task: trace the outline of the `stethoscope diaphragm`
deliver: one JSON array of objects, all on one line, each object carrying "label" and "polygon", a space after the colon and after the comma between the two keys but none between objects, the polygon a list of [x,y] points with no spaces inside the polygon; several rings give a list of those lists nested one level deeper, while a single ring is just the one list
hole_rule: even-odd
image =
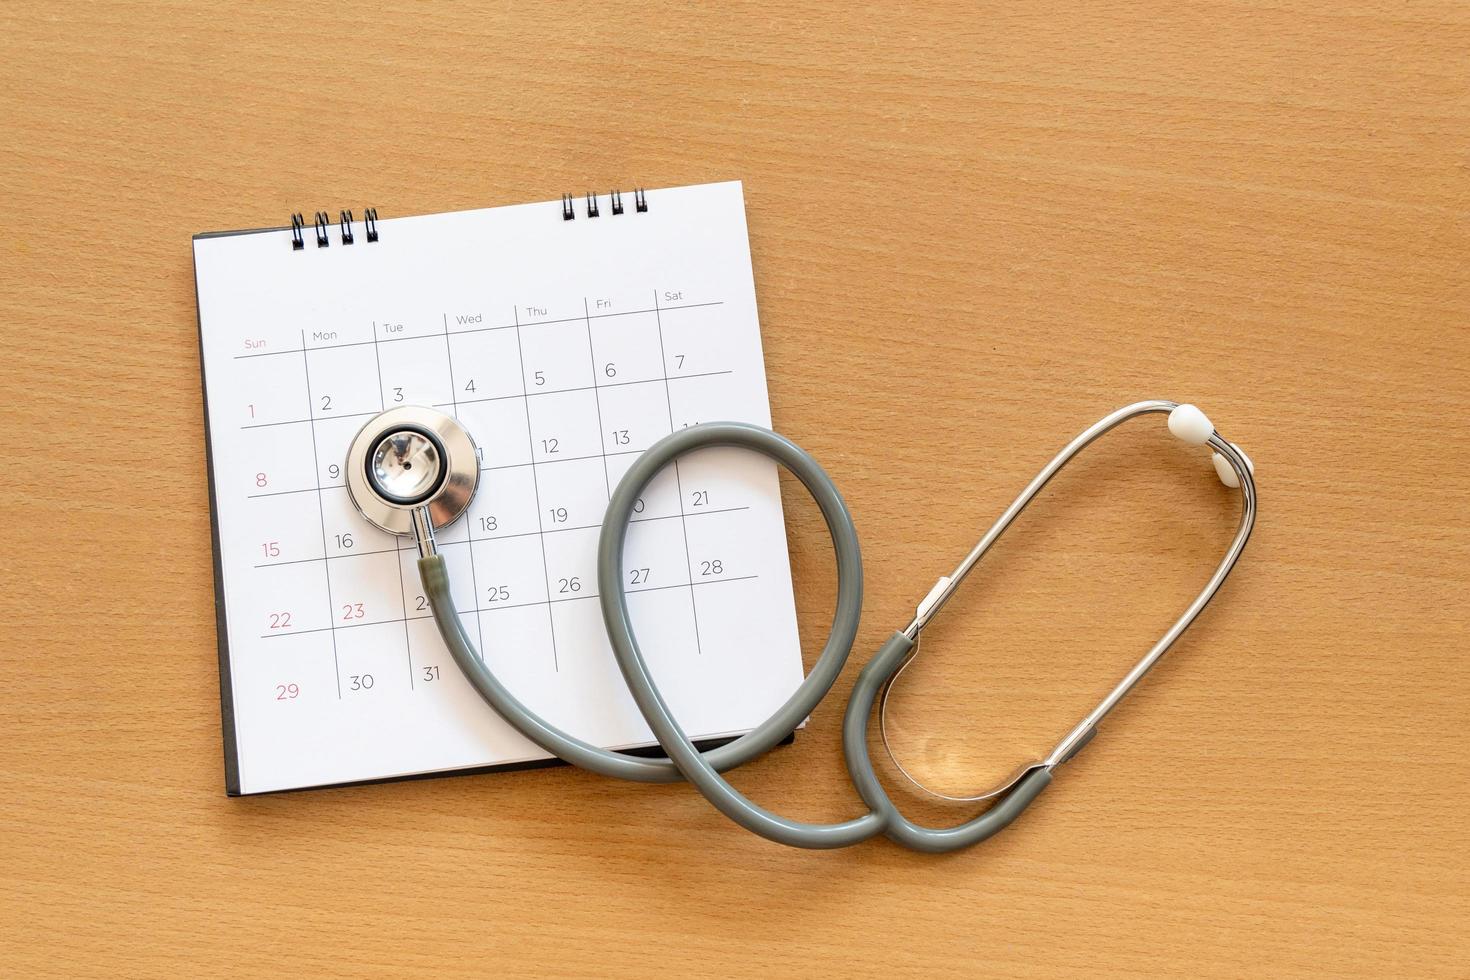
[{"label": "stethoscope diaphragm", "polygon": [[374,416],[355,436],[348,451],[344,470],[349,496],[366,521],[394,535],[414,532],[414,510],[426,510],[429,521],[436,530],[453,523],[467,510],[478,484],[480,467],[476,445],[461,423],[449,415],[421,406],[401,406]]}]

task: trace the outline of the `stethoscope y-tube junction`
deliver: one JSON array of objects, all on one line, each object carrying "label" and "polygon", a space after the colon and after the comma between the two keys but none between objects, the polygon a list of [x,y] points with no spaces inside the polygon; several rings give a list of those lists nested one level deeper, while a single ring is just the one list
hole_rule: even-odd
[{"label": "stethoscope y-tube junction", "polygon": [[[704,423],[681,430],[655,443],[635,461],[611,495],[597,548],[599,599],[609,640],[629,692],[667,758],[642,758],[614,752],[577,739],[534,713],[497,679],[477,653],[454,607],[445,562],[432,546],[434,508],[416,504],[411,526],[420,543],[419,571],[428,602],[447,648],[475,691],[514,728],[545,751],[575,765],[609,776],[643,782],[688,781],[732,821],[770,840],[797,847],[819,849],[849,846],[880,834],[914,850],[939,853],[971,846],[1006,827],[1048,786],[1054,772],[1092,739],[1101,721],[1183,633],[1218,591],[1242,552],[1255,520],[1255,486],[1250,462],[1237,447],[1221,438],[1198,408],[1166,401],[1146,401],[1122,408],[1089,427],[1058,454],[1007,509],[953,573],[942,578],[918,606],[910,626],[890,637],[861,671],[844,716],[842,736],[848,774],[870,812],[853,819],[831,824],[797,822],[761,807],[736,790],[721,774],[763,755],[790,734],[826,696],[844,666],[857,635],[862,603],[862,567],[859,543],[851,516],[833,481],[810,455],[776,432],[739,422]],[[987,810],[953,828],[920,826],[902,814],[881,784],[869,753],[867,735],[874,705],[915,654],[920,634],[984,554],[1058,471],[1096,438],[1130,418],[1151,413],[1169,413],[1169,429],[1186,442],[1213,447],[1215,468],[1226,485],[1241,488],[1243,504],[1239,529],[1224,558],[1195,600],[1103,701],[1079,722],[1044,759],[1021,766],[1009,781],[972,799],[995,799]],[[735,447],[755,451],[785,467],[806,487],[820,509],[832,539],[837,570],[837,601],[828,638],[809,675],[769,718],[733,742],[701,752],[675,719],[651,674],[630,620],[621,559],[634,507],[650,481],[667,465],[687,453],[710,447]],[[448,416],[429,419],[446,449],[470,440],[446,437]],[[381,435],[386,429],[371,422],[365,430]]]}]

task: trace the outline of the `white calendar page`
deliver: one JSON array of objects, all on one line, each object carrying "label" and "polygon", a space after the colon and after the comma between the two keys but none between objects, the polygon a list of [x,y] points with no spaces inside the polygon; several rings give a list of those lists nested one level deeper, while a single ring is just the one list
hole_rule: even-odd
[{"label": "white calendar page", "polygon": [[[481,448],[482,482],[469,513],[437,536],[454,582],[456,606],[487,662],[523,702],[578,737],[611,748],[653,744],[607,645],[597,600],[595,550],[608,494],[642,449],[677,428],[712,419],[771,424],[740,184],[726,183],[649,191],[645,213],[626,195],[619,215],[604,195],[594,219],[578,197],[573,221],[564,221],[560,202],[381,220],[371,243],[360,221],[346,245],[335,222],[321,248],[308,224],[303,249],[293,250],[290,230],[199,236],[194,244],[215,527],[228,790],[243,794],[542,760],[546,755],[503,723],[468,686],[443,646],[421,593],[412,543],[377,530],[357,516],[343,483],[344,456],[355,433],[372,415],[396,405],[429,405],[460,418]],[[782,703],[803,676],[775,465],[751,454],[719,448],[691,455],[661,474],[641,499],[624,556],[631,613],[654,674],[691,737],[713,738],[747,731]]]}]

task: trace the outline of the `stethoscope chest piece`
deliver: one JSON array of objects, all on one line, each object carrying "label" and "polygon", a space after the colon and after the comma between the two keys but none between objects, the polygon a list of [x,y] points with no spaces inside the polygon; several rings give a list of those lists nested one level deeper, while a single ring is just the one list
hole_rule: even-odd
[{"label": "stethoscope chest piece", "polygon": [[367,521],[390,534],[407,534],[415,531],[413,514],[426,512],[433,528],[442,528],[456,521],[467,509],[478,484],[480,470],[476,446],[466,429],[454,417],[420,406],[403,406],[375,415],[355,436],[345,462],[346,486],[355,506]]}]

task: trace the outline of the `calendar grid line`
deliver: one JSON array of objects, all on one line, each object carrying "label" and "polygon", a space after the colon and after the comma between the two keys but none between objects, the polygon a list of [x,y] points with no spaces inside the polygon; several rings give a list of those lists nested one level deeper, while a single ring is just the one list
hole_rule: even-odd
[{"label": "calendar grid line", "polygon": [[[562,464],[600,459],[605,459],[611,456],[636,455],[641,454],[642,450],[631,450],[612,453],[591,454],[554,459],[533,460],[529,462],[521,463],[503,464],[481,467],[481,471],[493,471],[515,469],[530,467]],[[553,527],[552,531],[558,530]]]},{"label": "calendar grid line", "polygon": [[[685,506],[679,462],[676,458],[673,463],[681,519],[681,533],[686,559],[686,573],[690,579],[690,603],[695,632],[697,656],[702,656],[702,638],[700,630],[697,603],[692,582],[693,578],[693,567],[688,538],[687,520],[684,516]],[[665,382],[665,398],[671,434],[673,429],[671,390],[668,383],[668,366],[662,328],[662,316],[659,311],[658,292],[656,287],[653,291],[655,317],[658,333],[660,354]]]},{"label": "calendar grid line", "polygon": [[[450,385],[451,399],[451,406],[454,417],[458,421],[457,384],[455,376],[451,344],[447,320],[447,312],[443,315],[444,329],[444,340]],[[469,556],[472,586],[477,598],[479,594],[473,548],[471,546]],[[477,615],[476,620],[476,630],[480,650],[484,646],[482,625]],[[466,536],[472,540],[472,536],[467,522],[466,527]]]},{"label": "calendar grid line", "polygon": [[[377,343],[377,341],[357,341],[306,348],[303,330],[302,348],[233,355],[234,360],[286,355],[308,350],[327,350],[363,346]],[[466,329],[452,332],[454,336],[514,329],[518,331],[521,326],[544,326],[579,321],[586,317],[569,317],[541,320],[521,324],[518,319],[516,323]],[[382,339],[384,344],[436,338],[437,332],[410,336]],[[665,311],[699,308],[724,304],[722,300],[665,307]],[[653,313],[653,309],[614,312],[594,315],[593,319]]]},{"label": "calendar grid line", "polygon": [[[539,466],[554,465],[630,455],[641,455],[646,449],[639,449],[617,452],[568,457],[552,460],[534,460],[529,462],[493,465],[480,467],[481,472],[515,469]],[[246,499],[256,499],[305,493],[313,493],[319,490],[345,488],[345,484],[327,484],[259,494],[249,494]]]},{"label": "calendar grid line", "polygon": [[366,417],[370,417],[380,413],[376,412],[358,412],[352,413],[333,414],[329,416],[314,416],[307,418],[240,425],[241,430],[263,428],[297,424],[305,424],[321,420]]},{"label": "calendar grid line", "polygon": [[[533,460],[526,462],[479,467],[481,472],[496,471],[588,461],[616,456],[639,455],[645,450],[640,449],[612,453],[592,454],[554,459]],[[322,489],[344,488],[346,484],[332,484],[327,486],[305,487],[291,490],[275,491],[268,493],[247,495],[247,499],[255,499],[304,493],[312,493]],[[553,527],[548,533],[559,530]]]},{"label": "calendar grid line", "polygon": [[[406,554],[416,552],[415,546],[400,547],[312,557],[308,558],[255,564],[256,569],[302,564],[326,560],[330,561],[384,554]],[[464,541],[442,542],[440,548],[477,543],[516,539],[541,535],[600,529],[602,525],[596,524],[552,529],[545,531],[531,531],[489,535],[478,537],[469,537]],[[686,517],[698,517],[749,510],[747,505],[703,510],[696,514],[672,514],[630,519],[629,524],[671,520]]]},{"label": "calendar grid line", "polygon": [[[393,624],[403,622],[407,631],[407,623],[434,620],[432,613],[418,616],[395,618],[343,625],[297,630],[286,630],[260,635],[260,639],[272,639],[331,631],[355,629]],[[506,610],[546,605],[584,601],[600,598],[598,593],[516,603],[504,603],[458,611],[461,615],[489,613]],[[623,591],[628,595],[678,589],[703,587],[758,579],[760,575],[752,575],[716,578],[705,581],[693,581],[641,588],[629,588]]]},{"label": "calendar grid line", "polygon": [[[335,604],[332,594],[330,565],[323,557],[322,563],[328,599],[328,621],[331,637],[334,665],[334,677],[338,700],[341,700],[341,676],[335,629]],[[324,556],[327,551],[327,543],[324,502],[320,485],[320,469],[319,456],[316,441],[315,424],[313,420],[310,431],[314,470],[317,475],[318,488],[317,495],[318,510]],[[305,333],[302,329],[302,351],[305,385],[309,412],[312,411],[313,399],[310,380],[309,357],[305,345]]]},{"label": "calendar grid line", "polygon": [[[402,560],[395,562],[400,589],[400,601],[401,613],[405,619],[404,626],[405,652],[408,665],[408,671],[411,691],[416,689],[416,685],[410,636],[407,621],[406,585],[403,577]],[[377,342],[378,338],[377,322],[372,320],[374,343],[374,355],[377,372],[380,410],[386,410],[386,403],[382,373],[381,350]],[[329,560],[331,556],[324,555],[322,560]]]},{"label": "calendar grid line", "polygon": [[[549,565],[545,544],[545,529],[542,517],[542,505],[538,478],[534,464],[534,439],[530,419],[529,398],[523,395],[525,410],[528,451],[533,462],[531,468],[533,491],[536,501],[537,522],[543,565],[543,578],[548,598],[551,593]],[[516,322],[515,336],[523,390],[525,393],[525,368],[523,344],[519,324],[519,307],[513,307],[513,316]],[[554,616],[548,599],[547,608],[548,622],[552,646],[554,672],[559,673],[559,653],[556,641]],[[476,596],[476,605],[478,608],[479,596],[477,591]]]},{"label": "calendar grid line", "polygon": [[332,487],[325,487],[318,485],[289,490],[277,491],[261,494],[251,494],[247,495],[246,499],[259,499],[307,493],[317,493],[325,489],[333,488],[340,485],[332,485]]},{"label": "calendar grid line", "polygon": [[[610,499],[611,491],[606,448],[606,439],[607,433],[603,426],[603,419],[601,410],[600,387],[597,380],[597,359],[591,329],[591,317],[586,297],[584,295],[584,319],[588,343],[589,359],[593,380],[594,402],[598,421],[599,445],[606,497]],[[663,373],[667,373],[666,364]]]},{"label": "calendar grid line", "polygon": [[[537,398],[590,390],[597,391],[616,387],[663,383],[732,374],[734,369],[686,374],[670,377],[666,375],[628,381],[588,385],[534,392],[517,393],[473,399],[460,400],[457,404],[464,405],[509,400],[520,398]],[[438,403],[433,407],[443,407],[448,403]],[[291,424],[289,423],[269,423],[273,424]]]},{"label": "calendar grid line", "polygon": [[[479,398],[433,403],[431,407],[440,408],[504,401],[526,398],[551,396],[568,393],[647,384],[666,384],[670,382],[698,379],[733,374],[733,369],[683,374],[675,376],[664,376],[598,385],[580,386],[544,391],[516,393]],[[368,412],[320,414],[305,418],[240,425],[241,430],[310,423],[310,422],[374,416],[380,412]]]}]

